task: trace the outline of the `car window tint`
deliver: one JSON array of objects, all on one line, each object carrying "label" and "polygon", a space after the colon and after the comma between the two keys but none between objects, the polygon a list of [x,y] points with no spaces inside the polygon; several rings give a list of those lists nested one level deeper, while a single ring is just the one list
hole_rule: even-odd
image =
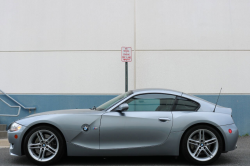
[{"label": "car window tint", "polygon": [[173,105],[175,100],[175,96],[174,95],[160,94],[146,94],[142,95],[138,95],[131,98],[127,101],[125,102],[129,105],[129,109],[126,111],[171,111]]},{"label": "car window tint", "polygon": [[199,106],[199,104],[191,100],[185,98],[179,97],[177,97],[177,101],[175,107],[174,106],[174,111],[193,111],[197,110],[197,109]]}]

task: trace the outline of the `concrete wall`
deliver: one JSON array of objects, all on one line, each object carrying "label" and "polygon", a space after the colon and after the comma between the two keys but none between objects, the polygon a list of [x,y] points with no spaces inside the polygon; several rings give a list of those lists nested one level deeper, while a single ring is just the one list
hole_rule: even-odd
[{"label": "concrete wall", "polygon": [[[250,88],[249,66],[250,54],[250,0],[233,1],[229,0],[214,1],[208,0],[178,0],[174,1],[166,0],[77,0],[73,1],[61,0],[54,1],[44,0],[8,1],[0,0],[0,89],[13,95],[26,106],[38,106],[37,111],[46,111],[55,109],[74,108],[80,104],[81,108],[87,108],[93,105],[80,103],[83,99],[89,103],[99,104],[99,97],[104,97],[104,102],[114,95],[124,92],[124,64],[120,59],[120,50],[122,46],[132,47],[133,62],[129,63],[129,89],[148,88],[164,88],[177,90],[195,94],[212,101],[217,97],[213,96],[223,87],[222,92],[225,96],[221,105],[233,107],[234,116],[240,129],[241,134],[250,133],[246,119],[250,118],[250,108],[249,104]],[[0,123],[10,123],[13,119],[0,116]],[[43,104],[47,102],[47,98],[53,97],[53,103],[46,104],[46,110]],[[74,99],[79,98],[74,102],[63,102],[65,97]],[[1,103],[0,112],[8,110]],[[23,112],[19,118],[27,115]]]}]

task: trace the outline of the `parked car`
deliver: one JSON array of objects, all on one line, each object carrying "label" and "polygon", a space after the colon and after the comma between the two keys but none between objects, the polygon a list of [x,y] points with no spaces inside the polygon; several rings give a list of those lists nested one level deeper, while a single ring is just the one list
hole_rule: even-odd
[{"label": "parked car", "polygon": [[31,160],[37,164],[52,164],[60,160],[64,155],[73,156],[154,156],[161,155],[177,156],[181,154],[189,161],[196,164],[209,164],[215,161],[222,153],[234,150],[237,146],[238,132],[237,128],[233,121],[231,108],[227,108],[219,106],[204,100],[197,97],[176,91],[163,89],[142,89],[140,90],[132,90],[118,96],[103,104],[96,108],[53,111],[34,114],[11,124],[8,131],[8,139],[10,143],[10,154],[18,156],[25,155]]}]

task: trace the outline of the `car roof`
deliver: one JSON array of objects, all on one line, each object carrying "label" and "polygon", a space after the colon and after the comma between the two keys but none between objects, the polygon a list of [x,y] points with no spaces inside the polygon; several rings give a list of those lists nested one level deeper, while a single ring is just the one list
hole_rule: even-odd
[{"label": "car roof", "polygon": [[182,95],[182,92],[177,91],[168,89],[154,88],[146,88],[142,89],[139,89],[133,90],[133,93],[136,94],[153,93],[161,93],[172,94],[180,96]]}]

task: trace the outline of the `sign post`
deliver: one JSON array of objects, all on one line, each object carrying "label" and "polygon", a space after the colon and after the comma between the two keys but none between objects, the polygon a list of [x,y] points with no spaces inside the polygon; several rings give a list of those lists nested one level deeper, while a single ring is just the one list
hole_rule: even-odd
[{"label": "sign post", "polygon": [[125,62],[125,92],[129,91],[128,90],[128,62],[132,62],[132,48],[130,47],[122,47],[121,50],[121,61],[124,62]]}]

